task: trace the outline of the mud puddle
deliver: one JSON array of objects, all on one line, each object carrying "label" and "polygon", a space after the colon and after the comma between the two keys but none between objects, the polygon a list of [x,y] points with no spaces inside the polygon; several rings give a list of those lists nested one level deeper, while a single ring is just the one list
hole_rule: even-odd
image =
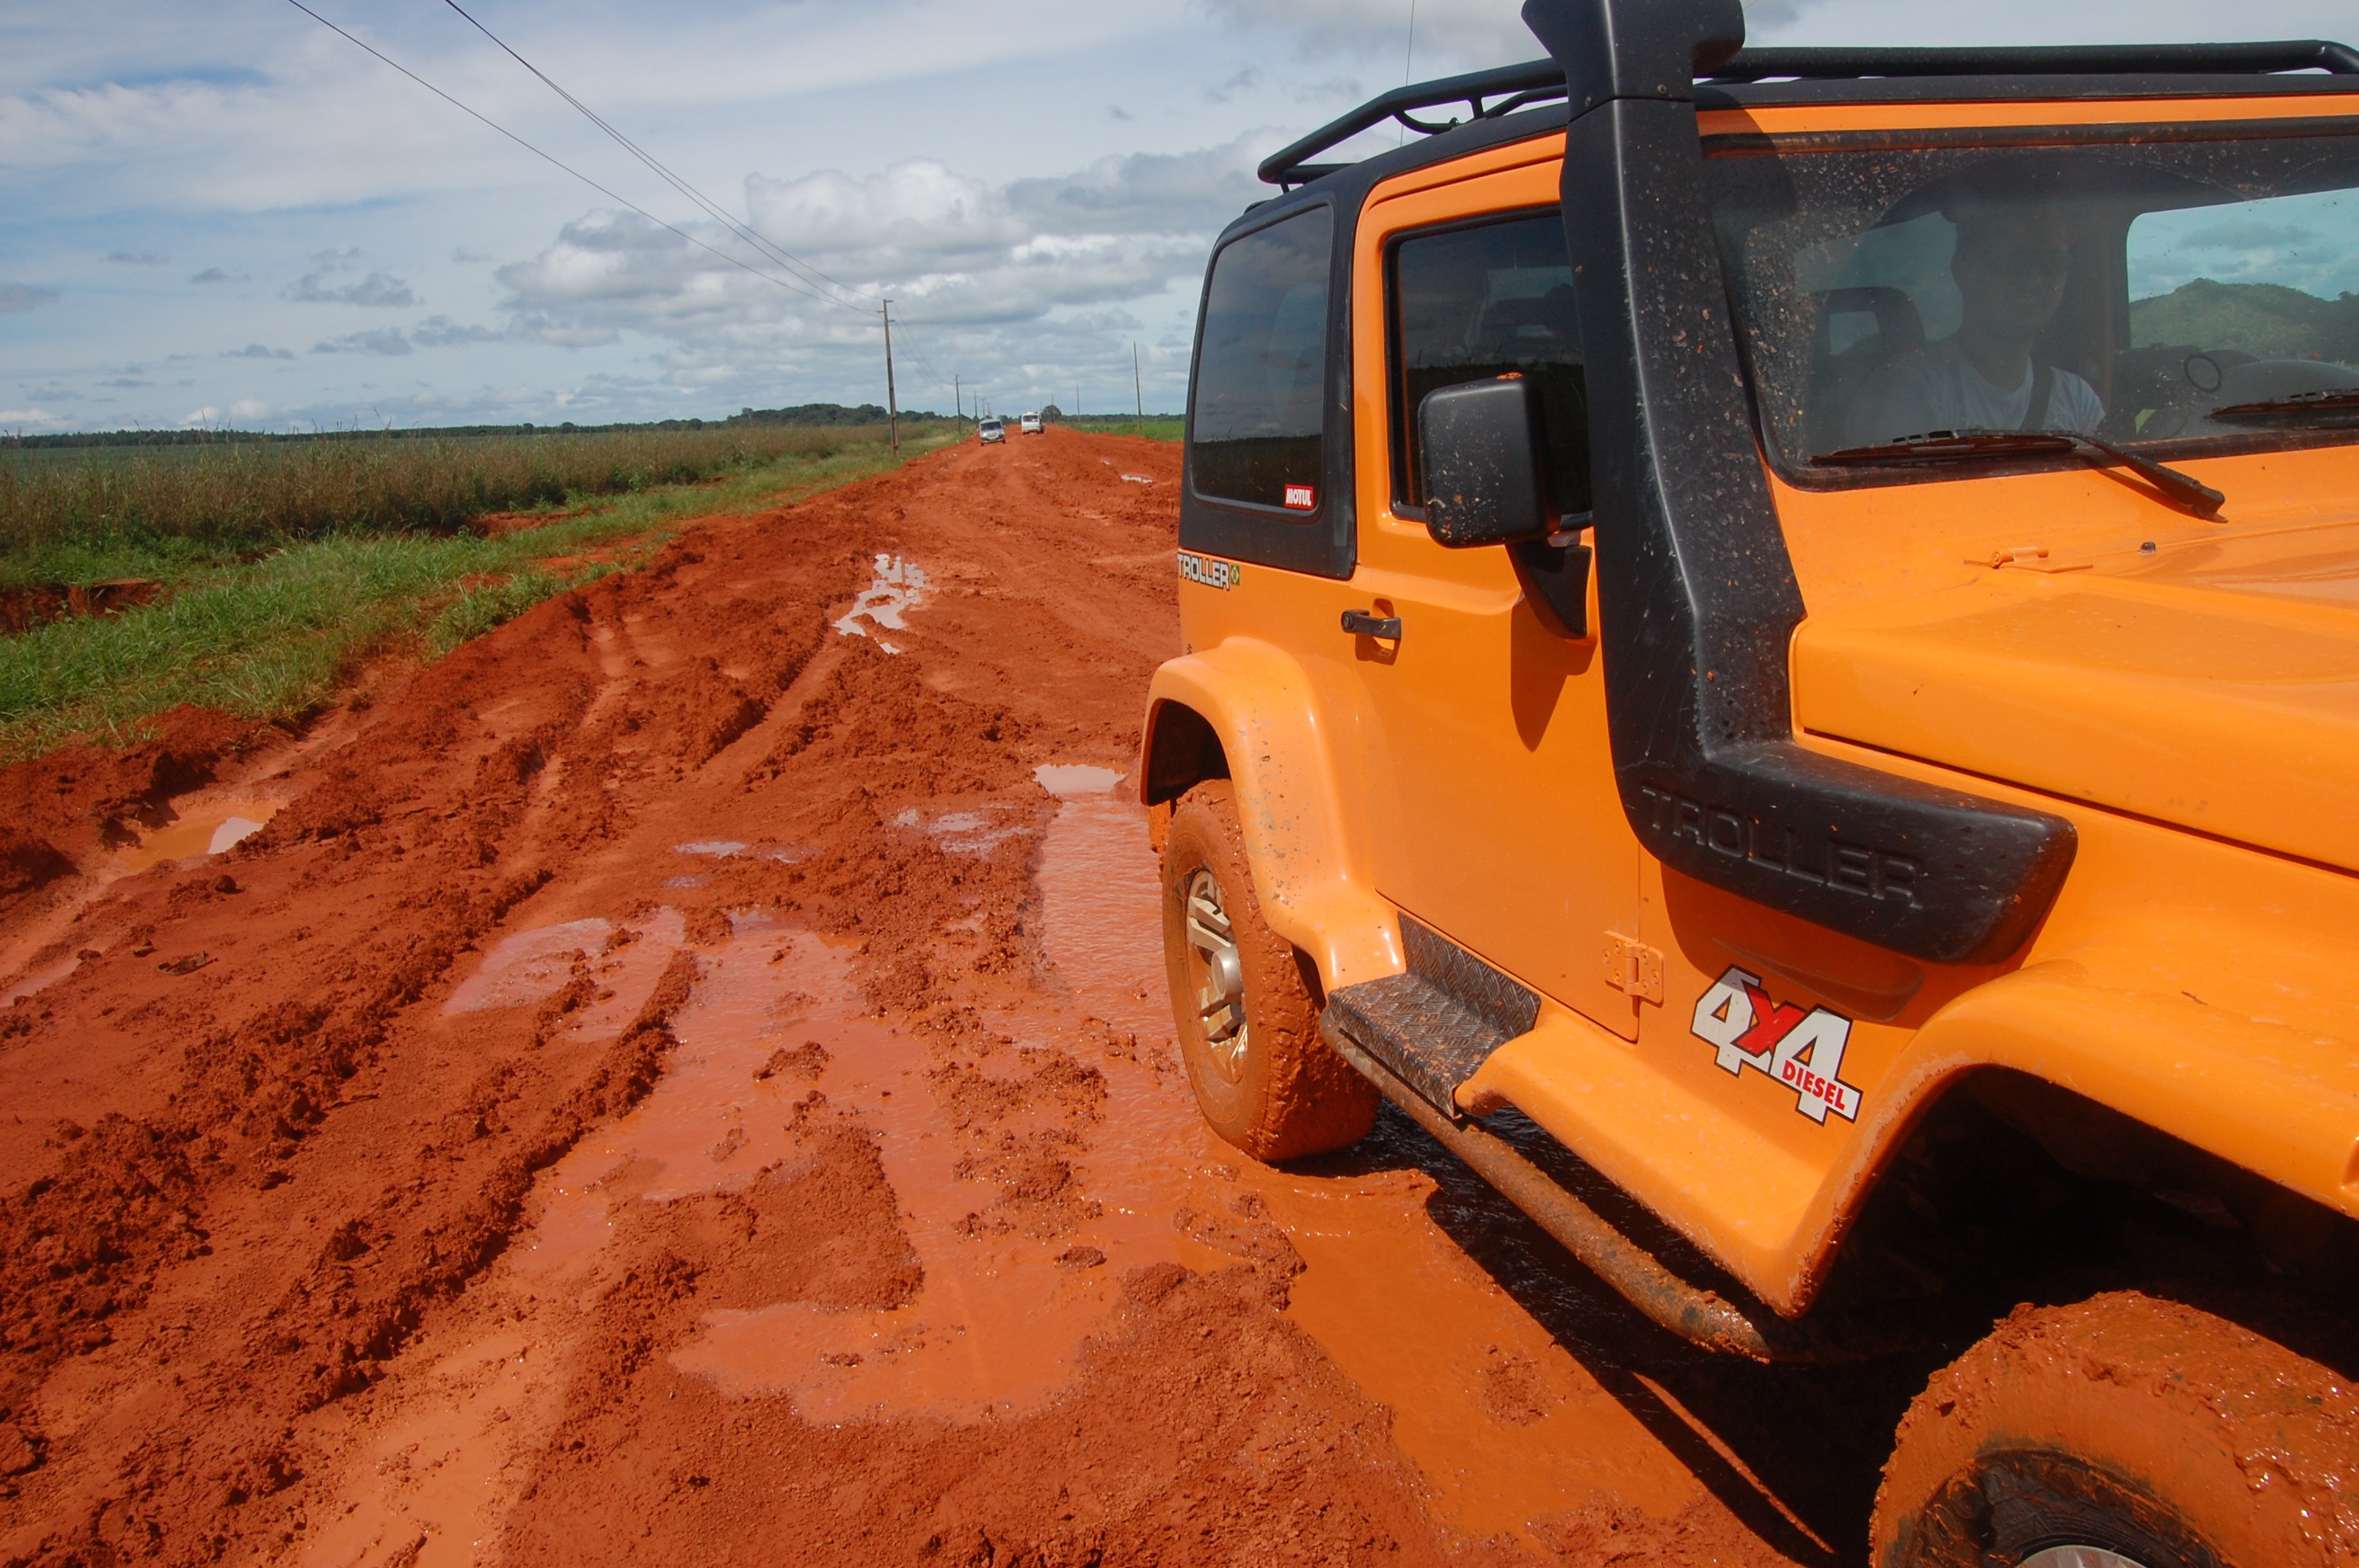
[{"label": "mud puddle", "polygon": [[833,623],[842,634],[872,637],[887,654],[899,654],[904,650],[882,633],[908,630],[907,614],[919,608],[931,597],[932,586],[929,574],[919,566],[898,556],[880,554],[875,557],[874,582],[857,596],[849,612]]},{"label": "mud puddle", "polygon": [[0,976],[14,977],[0,993],[0,1008],[40,992],[75,970],[82,959],[70,956],[26,971],[117,882],[162,865],[223,854],[265,827],[284,804],[283,798],[203,789],[167,802],[169,820],[141,832],[134,842],[105,851],[88,868],[87,881],[71,898],[18,931],[0,952]]},{"label": "mud puddle", "polygon": [[1087,1163],[1093,1189],[1188,1216],[1253,1210],[1277,1222],[1308,1266],[1293,1283],[1288,1313],[1367,1394],[1393,1410],[1393,1439],[1419,1467],[1450,1522],[1476,1534],[1508,1533],[1535,1547],[1548,1544],[1547,1522],[1606,1497],[1669,1519],[1701,1496],[1696,1478],[1592,1374],[1440,1230],[1428,1208],[1438,1184],[1397,1147],[1416,1133],[1383,1123],[1365,1147],[1338,1160],[1348,1172],[1326,1176],[1259,1165],[1216,1140],[1199,1119],[1176,1054],[1163,972],[1158,872],[1142,811],[1105,770],[1041,770],[1042,783],[1063,798],[1038,864],[1047,955],[1082,1003],[1173,1063],[1165,1073],[1108,1073],[1117,1088]]}]

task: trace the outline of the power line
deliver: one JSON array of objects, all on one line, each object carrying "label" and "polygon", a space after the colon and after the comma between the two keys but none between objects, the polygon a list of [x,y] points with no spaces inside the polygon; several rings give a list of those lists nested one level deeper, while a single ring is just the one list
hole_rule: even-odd
[{"label": "power line", "polygon": [[[612,124],[484,26],[454,0],[445,0],[445,5],[642,163],[710,216],[808,283],[822,283],[872,303],[878,297],[844,283],[773,243],[744,224]],[[866,307],[830,300],[842,308],[866,313]]]},{"label": "power line", "polygon": [[797,280],[791,281],[764,271],[722,251],[659,218],[470,107],[310,8],[300,0],[288,0],[288,4],[456,108],[604,196],[683,240],[757,277],[821,303],[841,304]]},{"label": "power line", "polygon": [[[459,100],[299,0],[288,0],[298,10],[462,113],[620,206],[634,212],[665,231],[749,275],[806,298],[865,316],[867,311],[821,292],[797,273],[782,277],[731,254],[662,219]],[[924,353],[921,342],[908,332],[908,322],[896,321],[921,373],[939,389],[945,384]],[[766,252],[777,250],[758,235],[743,229],[723,212],[714,214],[731,232]],[[509,53],[594,121],[597,117],[509,49]],[[607,125],[606,129],[660,173],[669,173]],[[675,183],[710,213],[713,208],[682,180]],[[462,10],[459,13],[506,50],[507,47]],[[855,294],[861,293],[810,267],[810,271],[828,283]],[[789,258],[795,265],[810,267],[797,258]]]},{"label": "power line", "polygon": [[[614,126],[489,28],[455,0],[444,0],[451,10],[633,156],[724,228],[807,284],[823,284],[861,300],[875,302],[878,295],[842,281],[775,243],[732,214]],[[908,321],[895,323],[901,328],[905,345],[922,374],[940,390],[942,379],[926,356],[919,339],[908,331]],[[865,317],[868,308],[821,295],[827,303]]]}]

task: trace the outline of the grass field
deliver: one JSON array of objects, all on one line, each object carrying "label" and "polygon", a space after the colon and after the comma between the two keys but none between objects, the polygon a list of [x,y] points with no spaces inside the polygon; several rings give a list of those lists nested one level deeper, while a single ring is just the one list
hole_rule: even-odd
[{"label": "grass field", "polygon": [[1130,435],[1144,434],[1147,438],[1169,442],[1180,441],[1184,433],[1184,418],[1178,415],[1147,415],[1143,425],[1136,415],[1103,416],[1090,415],[1080,416],[1064,416],[1060,421],[1077,429],[1098,433]]},{"label": "grass field", "polygon": [[[254,444],[159,458],[110,452],[81,461],[21,464],[0,496],[0,586],[155,578],[170,589],[159,603],[117,615],[55,621],[0,641],[0,761],[16,760],[79,738],[127,744],[157,713],[187,702],[260,719],[288,719],[318,705],[362,658],[405,644],[431,658],[555,594],[630,564],[662,545],[680,519],[776,505],[884,470],[894,461],[881,429],[666,432],[625,435],[372,443],[364,450],[291,451]],[[949,424],[903,434],[905,458],[957,438]],[[55,487],[27,469],[62,472]],[[30,503],[38,494],[58,498],[53,511]]]}]

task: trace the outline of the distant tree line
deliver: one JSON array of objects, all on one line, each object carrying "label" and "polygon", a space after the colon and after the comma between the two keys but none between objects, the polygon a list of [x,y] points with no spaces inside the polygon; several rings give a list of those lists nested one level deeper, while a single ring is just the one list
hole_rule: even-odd
[{"label": "distant tree line", "polygon": [[[479,425],[397,429],[332,429],[279,434],[226,429],[129,430],[47,435],[0,435],[0,449],[29,449],[136,447],[201,447],[245,443],[332,442],[516,438],[554,434],[577,435],[630,434],[767,427],[843,428],[887,424],[887,410],[877,405],[848,406],[829,402],[766,410],[745,408],[738,415],[717,420],[696,418],[595,425],[559,424]],[[941,420],[946,416],[919,410],[902,410],[900,416],[905,423]]]}]

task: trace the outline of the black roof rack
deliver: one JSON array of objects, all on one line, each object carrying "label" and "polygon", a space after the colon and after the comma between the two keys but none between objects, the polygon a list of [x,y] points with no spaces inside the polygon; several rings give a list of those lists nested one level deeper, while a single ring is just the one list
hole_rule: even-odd
[{"label": "black roof rack", "polygon": [[[2321,39],[2249,43],[1991,48],[1762,48],[1743,49],[1701,81],[1746,83],[1775,79],[1825,80],[1984,76],[2093,76],[2126,73],[2259,75],[2310,70],[2359,77],[2359,48]],[[1438,135],[1467,122],[1456,117],[1441,123],[1418,118],[1416,112],[1464,104],[1473,120],[1493,119],[1567,95],[1562,68],[1547,59],[1394,89],[1266,158],[1256,170],[1261,181],[1284,187],[1305,183],[1346,166],[1307,161],[1388,119],[1422,135]]]}]

